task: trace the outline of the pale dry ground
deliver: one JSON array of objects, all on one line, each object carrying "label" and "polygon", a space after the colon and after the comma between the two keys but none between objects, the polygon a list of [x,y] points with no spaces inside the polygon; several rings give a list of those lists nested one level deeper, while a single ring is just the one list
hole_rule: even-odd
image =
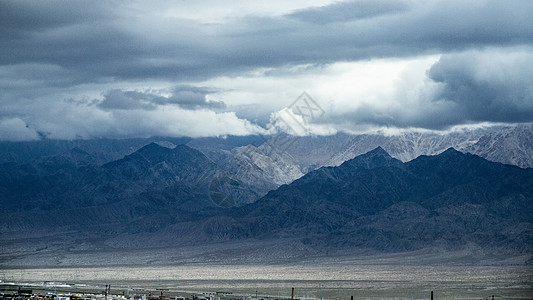
[{"label": "pale dry ground", "polygon": [[165,293],[188,296],[196,292],[220,291],[231,292],[236,299],[243,295],[252,299],[266,297],[290,298],[291,287],[296,288],[296,298],[348,299],[353,295],[355,299],[429,299],[430,291],[434,291],[435,299],[483,299],[495,295],[497,299],[507,298],[514,299],[533,299],[533,270],[531,266],[514,264],[515,260],[485,262],[481,264],[468,265],[463,262],[450,262],[444,258],[442,263],[424,256],[394,255],[383,255],[370,257],[355,257],[317,258],[272,264],[224,263],[186,263],[169,266],[98,266],[42,268],[25,267],[0,270],[0,276],[4,281],[41,283],[48,280],[58,283],[75,283],[103,289],[104,284],[111,284],[116,291],[132,291],[133,288],[141,288],[159,293],[155,289],[165,289]]}]

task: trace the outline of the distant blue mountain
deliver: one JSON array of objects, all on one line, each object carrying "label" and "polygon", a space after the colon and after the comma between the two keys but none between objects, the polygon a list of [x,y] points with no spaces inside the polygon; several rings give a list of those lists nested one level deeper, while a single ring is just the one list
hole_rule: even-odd
[{"label": "distant blue mountain", "polygon": [[475,155],[461,153],[451,148],[436,156],[422,156],[410,162],[404,163],[392,158],[381,147],[365,154],[348,161],[337,167],[320,168],[289,184],[269,193],[257,202],[238,209],[234,216],[235,220],[240,220],[243,228],[249,228],[251,236],[265,238],[284,236],[300,237],[305,242],[318,248],[343,247],[368,248],[381,251],[404,251],[439,245],[453,248],[473,244],[484,247],[530,253],[533,249],[533,169],[521,169],[517,167],[490,162]]},{"label": "distant blue mountain", "polygon": [[[0,165],[0,242],[33,243],[41,237],[45,242],[47,234],[76,233],[76,244],[88,244],[100,250],[134,244],[138,247],[170,247],[256,240],[292,239],[317,253],[355,249],[383,252],[407,251],[435,247],[450,249],[476,247],[507,254],[527,254],[533,252],[533,170],[488,161],[475,155],[461,153],[451,148],[436,156],[422,156],[405,163],[393,158],[380,147],[345,162],[337,167],[321,167],[287,185],[283,185],[255,202],[237,207],[235,201],[250,196],[251,188],[227,173],[202,153],[185,145],[168,148],[152,143],[118,160],[99,166],[90,163],[90,154],[76,149],[68,154],[23,164],[7,163]],[[63,252],[73,246],[65,241]],[[25,236],[32,236],[34,240],[26,240]]]},{"label": "distant blue mountain", "polygon": [[[114,230],[128,224],[142,225],[143,220],[164,214],[167,222],[194,219],[197,215],[223,208],[213,197],[214,193],[210,192],[210,185],[224,172],[215,164],[199,151],[184,145],[179,145],[172,149],[152,143],[123,158],[100,166],[81,163],[91,158],[88,154],[75,149],[68,155],[54,156],[24,164],[10,163],[0,164],[0,210],[4,232],[18,232],[23,228],[67,228],[84,231],[96,228],[106,231],[110,228]],[[227,185],[239,188],[235,193],[230,190],[233,202],[248,197],[257,197],[249,188],[236,181],[224,182],[219,188],[223,188]],[[157,223],[158,228],[167,223]]]}]

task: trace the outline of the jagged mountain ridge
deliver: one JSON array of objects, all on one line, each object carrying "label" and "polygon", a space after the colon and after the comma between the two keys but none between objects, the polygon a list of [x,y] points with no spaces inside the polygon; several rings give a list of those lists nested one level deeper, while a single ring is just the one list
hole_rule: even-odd
[{"label": "jagged mountain ridge", "polygon": [[466,144],[460,151],[476,154],[489,160],[514,165],[525,168],[527,167],[532,168],[533,166],[533,124],[526,124],[491,132],[481,137],[474,143]]},{"label": "jagged mountain ridge", "polygon": [[348,161],[337,167],[324,167],[309,173],[288,185],[284,185],[254,203],[222,212],[193,222],[179,222],[149,234],[128,234],[127,238],[113,237],[113,243],[122,247],[133,241],[149,241],[154,244],[176,247],[183,245],[235,241],[293,239],[295,244],[304,245],[306,251],[318,253],[364,249],[381,252],[411,251],[431,247],[453,250],[468,247],[514,255],[532,253],[533,246],[533,169],[524,169],[488,161],[480,157],[450,149],[436,156],[422,156],[412,161],[404,163],[392,157],[380,147],[372,151]]},{"label": "jagged mountain ridge", "polygon": [[278,169],[286,170],[286,174],[282,176],[269,175],[269,181],[276,183],[287,184],[309,172],[324,166],[338,166],[344,162],[369,151],[377,147],[381,147],[393,157],[405,162],[409,161],[421,155],[436,155],[451,147],[463,152],[475,154],[492,161],[515,165],[522,167],[533,167],[533,124],[522,124],[517,126],[507,127],[493,127],[459,130],[446,133],[420,132],[406,132],[392,135],[378,134],[368,134],[350,135],[342,133],[330,136],[289,136],[282,134],[275,136],[250,150],[250,146],[240,147],[261,161],[271,161]]},{"label": "jagged mountain ridge", "polygon": [[[408,133],[393,136],[375,135],[348,135],[296,137],[284,136],[268,140],[262,140],[263,144],[258,147],[253,145],[233,147],[254,138],[201,139],[197,141],[189,141],[192,145],[196,144],[203,153],[218,166],[216,185],[212,185],[209,193],[225,206],[241,205],[252,202],[283,184],[287,184],[300,177],[310,170],[317,167],[338,165],[347,160],[380,145],[392,156],[405,161],[415,154],[438,154],[450,146],[459,145],[458,151],[477,153],[490,159],[507,163],[513,163],[523,167],[533,165],[533,125],[526,124],[513,127],[468,130],[442,135],[431,133]],[[35,159],[24,167],[11,170],[4,168],[1,172],[8,174],[15,172],[45,173],[49,178],[43,182],[53,180],[63,180],[60,172],[75,173],[79,167],[97,169],[102,157],[101,153],[92,154],[76,146],[71,150],[55,156],[46,156]],[[41,180],[36,180],[37,184],[29,186],[28,190],[21,189],[19,195],[26,195],[31,192],[38,193],[37,189],[52,189],[57,188],[41,184]],[[115,149],[120,145],[131,145],[126,140],[109,147]],[[216,148],[219,141],[225,144],[224,149]],[[176,146],[167,140],[166,144]],[[101,139],[97,144],[105,144]],[[90,144],[86,141],[79,145]],[[74,185],[85,185],[78,183]]]},{"label": "jagged mountain ridge", "polygon": [[[283,184],[288,184],[312,170],[325,166],[337,166],[350,159],[378,147],[382,147],[392,156],[405,162],[421,155],[435,155],[450,147],[466,152],[477,154],[490,160],[525,167],[533,167],[533,124],[524,124],[510,127],[491,127],[467,130],[460,130],[444,134],[432,133],[408,132],[394,135],[374,134],[351,135],[342,133],[331,136],[313,136],[295,137],[283,135],[268,136],[232,137],[191,139],[187,138],[162,138],[119,140],[69,141],[47,141],[14,143],[6,142],[0,143],[0,161],[44,165],[46,161],[49,169],[53,169],[60,165],[71,162],[79,166],[98,166],[134,152],[153,140],[167,147],[185,144],[200,151],[219,166],[222,171],[220,184],[214,185],[212,193],[221,195],[225,206],[234,204],[239,205],[252,202]],[[245,184],[249,190],[233,189],[231,182],[240,182]],[[67,151],[63,151],[67,147],[74,147]],[[228,197],[223,194],[236,196]]]},{"label": "jagged mountain ridge", "polygon": [[93,162],[97,165],[101,165],[105,163],[120,159],[138,150],[149,143],[163,140],[168,141],[176,145],[190,142],[191,138],[167,138],[154,137],[148,139],[142,138],[120,139],[98,139],[98,138],[86,140],[53,140],[45,139],[36,141],[14,142],[4,141],[0,142],[0,163],[15,162],[20,164],[31,163],[38,159],[63,155],[74,149],[79,149],[91,155]]},{"label": "jagged mountain ridge", "polygon": [[273,236],[301,236],[304,242],[317,247],[367,247],[383,251],[403,251],[440,244],[452,247],[476,244],[482,247],[533,251],[533,223],[533,170],[514,167],[491,162],[477,156],[449,149],[437,156],[422,156],[410,162],[402,163],[378,149],[333,168],[327,167],[311,172],[287,186],[283,186],[256,202],[242,208],[238,213],[244,221],[243,228],[250,228],[254,235],[266,237]]},{"label": "jagged mountain ridge", "polygon": [[[109,185],[104,187],[96,185],[92,191],[108,191],[120,199],[113,201],[104,197],[98,199],[107,202],[88,205],[78,202],[76,207],[63,209],[35,210],[18,214],[4,211],[1,226],[3,243],[20,245],[45,243],[49,235],[61,236],[61,232],[73,232],[75,240],[58,241],[53,251],[66,251],[75,244],[82,244],[91,251],[129,248],[158,247],[178,248],[183,246],[258,241],[273,243],[277,241],[289,241],[298,247],[297,253],[348,253],[357,249],[380,252],[399,252],[430,248],[453,250],[467,247],[511,255],[523,255],[533,252],[533,169],[525,169],[488,161],[480,157],[450,149],[436,156],[423,156],[406,163],[392,157],[381,147],[334,167],[323,167],[308,174],[288,185],[284,185],[251,204],[229,209],[217,209],[211,204],[198,211],[189,203],[170,197],[180,193],[189,194],[184,199],[200,204],[209,197],[208,187],[195,185],[217,172],[210,167],[214,163],[198,151],[185,146],[169,149],[152,144],[133,154],[98,169],[88,168],[87,176],[79,181],[109,179]],[[166,172],[184,179],[177,186],[153,175]],[[147,179],[150,187],[145,194],[134,193]],[[183,177],[175,167],[184,163],[187,176]],[[188,157],[186,160],[172,162],[169,156]],[[91,188],[81,185],[84,195],[90,195]],[[114,182],[114,176],[122,179]],[[33,239],[26,239],[29,233]],[[186,170],[193,165],[194,170]]]},{"label": "jagged mountain ridge", "polygon": [[[172,149],[152,143],[121,159],[99,167],[93,165],[81,166],[60,156],[47,159],[39,163],[27,164],[6,163],[0,165],[0,202],[4,233],[8,231],[15,232],[23,228],[76,228],[83,230],[93,227],[103,228],[114,223],[125,225],[132,222],[147,220],[156,215],[167,222],[174,222],[178,219],[189,219],[213,210],[239,205],[236,201],[259,197],[253,193],[251,188],[235,180],[218,184],[217,189],[226,189],[224,196],[231,196],[231,203],[222,203],[212,186],[224,173],[218,166],[199,151],[184,145],[179,145]],[[55,168],[50,168],[50,162],[63,162]],[[29,219],[35,222],[25,222]]]},{"label": "jagged mountain ridge", "polygon": [[350,147],[343,152],[334,156],[324,165],[338,165],[344,161],[367,151],[369,147],[381,146],[392,156],[405,162],[413,159],[421,155],[433,155],[438,154],[451,147],[463,152],[475,154],[492,161],[515,165],[523,168],[528,167],[533,167],[533,124],[521,124],[516,126],[508,127],[484,128],[451,132],[446,134],[410,132],[390,136],[370,135],[364,135],[354,138]]}]

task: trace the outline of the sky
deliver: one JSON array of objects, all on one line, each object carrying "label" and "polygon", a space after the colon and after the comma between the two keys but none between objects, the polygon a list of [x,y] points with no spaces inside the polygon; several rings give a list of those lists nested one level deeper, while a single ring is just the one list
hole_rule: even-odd
[{"label": "sky", "polygon": [[440,1],[365,0],[348,1],[314,0],[280,1],[214,1],[210,0],[146,1],[124,0],[66,1],[0,0],[0,140],[15,141],[54,139],[126,138],[155,136],[192,137],[263,134],[285,131],[294,134],[333,134],[339,132],[357,133],[383,129],[444,131],[463,126],[533,122],[533,1],[444,0]]}]

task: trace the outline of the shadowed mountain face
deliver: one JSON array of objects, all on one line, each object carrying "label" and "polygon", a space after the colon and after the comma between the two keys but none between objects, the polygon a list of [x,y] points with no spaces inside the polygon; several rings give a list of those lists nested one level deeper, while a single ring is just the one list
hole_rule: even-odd
[{"label": "shadowed mountain face", "polygon": [[[90,161],[87,154],[75,149],[67,154],[43,159],[31,164],[21,164],[9,163],[0,165],[0,202],[3,219],[2,226],[4,230],[16,232],[22,229],[49,229],[68,228],[84,231],[96,228],[105,232],[133,224],[139,230],[143,230],[142,225],[146,219],[151,229],[155,223],[157,228],[176,222],[195,218],[200,215],[238,204],[234,202],[257,196],[240,182],[234,180],[220,183],[217,179],[224,174],[216,165],[199,151],[182,144],[171,149],[152,143],[121,159],[99,167],[81,162]],[[224,196],[232,201],[229,205],[220,201],[212,187],[214,182],[218,183],[217,188],[226,192]],[[150,218],[156,218],[161,221],[153,222]]]},{"label": "shadowed mountain face", "polygon": [[48,160],[32,164],[1,164],[0,198],[2,209],[2,234],[11,242],[29,235],[46,239],[40,232],[45,231],[59,233],[65,231],[76,232],[76,244],[91,245],[92,249],[103,249],[127,247],[173,247],[254,240],[273,241],[286,238],[295,241],[310,253],[328,253],[353,249],[368,249],[381,252],[394,252],[436,247],[451,249],[478,247],[491,251],[516,254],[532,253],[533,247],[533,170],[490,162],[477,156],[449,149],[436,156],[421,156],[405,164],[393,158],[380,147],[348,161],[337,167],[324,167],[311,172],[288,185],[283,185],[255,202],[241,207],[224,208],[250,191],[246,184],[223,172],[218,165],[198,151],[183,145],[171,149],[151,144],[123,158],[99,167],[71,161],[87,161],[87,156],[77,150],[75,155],[66,155],[58,168],[51,168]]},{"label": "shadowed mountain face", "polygon": [[52,173],[61,168],[78,167],[97,167],[133,153],[152,141],[170,148],[185,144],[200,151],[216,164],[220,173],[210,192],[215,203],[223,207],[237,206],[255,201],[283,184],[288,184],[309,172],[323,166],[337,166],[348,160],[381,146],[393,157],[407,162],[421,155],[436,155],[451,147],[461,151],[476,154],[489,160],[526,167],[533,167],[533,124],[523,124],[509,127],[493,127],[461,130],[444,133],[403,132],[395,135],[371,134],[352,135],[340,133],[330,136],[309,136],[301,137],[278,135],[269,138],[256,136],[190,139],[186,138],[156,137],[145,139],[108,140],[104,139],[63,141],[45,140],[30,142],[0,142],[0,164],[6,163],[25,164],[28,168],[36,167],[41,171]]},{"label": "shadowed mountain face", "polygon": [[289,185],[283,186],[256,202],[238,210],[235,219],[241,220],[243,228],[249,228],[252,236],[265,238],[285,236],[300,237],[305,243],[319,248],[344,247],[369,248],[381,251],[403,251],[438,245],[452,248],[474,244],[478,246],[527,252],[533,251],[533,170],[493,163],[474,155],[466,154],[450,149],[437,156],[422,156],[406,164],[392,158],[380,147],[370,152],[346,162],[338,167],[321,168],[308,174]]}]

